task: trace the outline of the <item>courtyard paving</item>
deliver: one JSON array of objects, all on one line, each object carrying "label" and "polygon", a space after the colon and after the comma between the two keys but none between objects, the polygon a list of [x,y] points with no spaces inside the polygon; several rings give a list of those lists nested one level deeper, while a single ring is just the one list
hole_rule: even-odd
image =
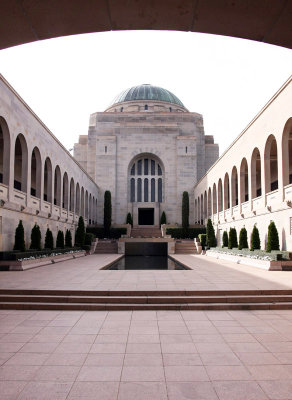
[{"label": "courtyard paving", "polygon": [[292,271],[266,271],[258,268],[237,264],[224,260],[216,260],[205,256],[191,255],[174,255],[173,258],[182,263],[189,266],[193,270],[100,270],[105,265],[113,262],[121,256],[113,254],[97,254],[93,255],[24,271],[0,272],[0,289],[49,289],[90,290],[211,290],[272,289],[292,289]]},{"label": "courtyard paving", "polygon": [[117,400],[203,400],[231,400],[292,399],[292,311],[217,311],[213,312],[193,311],[84,312],[24,311],[0,310],[0,400],[41,400]]},{"label": "courtyard paving", "polygon": [[[220,311],[44,311],[0,310],[0,400],[213,400],[292,400],[292,310]],[[114,260],[117,255],[96,255],[22,272],[0,272],[0,288],[101,290],[154,289],[170,290],[175,289],[221,290],[228,289],[284,289],[292,287],[292,272],[270,272],[221,260],[210,260],[205,256],[177,255],[178,260],[192,267],[193,271],[105,271],[99,269],[105,264]]]}]

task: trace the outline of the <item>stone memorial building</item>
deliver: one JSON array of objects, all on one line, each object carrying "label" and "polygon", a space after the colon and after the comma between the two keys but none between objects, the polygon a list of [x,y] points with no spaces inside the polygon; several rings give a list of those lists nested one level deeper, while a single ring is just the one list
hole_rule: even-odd
[{"label": "stone memorial building", "polygon": [[[112,104],[103,112],[97,112],[90,115],[88,135],[81,135],[78,142],[74,147],[74,157],[98,185],[100,193],[98,199],[97,222],[101,224],[103,220],[103,194],[105,190],[110,190],[112,195],[113,217],[113,223],[120,224],[125,223],[127,212],[133,215],[134,226],[153,225],[158,227],[162,211],[165,211],[169,223],[181,223],[181,204],[183,191],[188,191],[190,195],[190,204],[194,204],[193,193],[194,185],[205,173],[218,158],[219,149],[212,136],[205,135],[202,115],[188,111],[181,101],[173,94],[165,89],[147,84],[143,84],[126,90],[116,97]],[[190,223],[194,223],[194,208],[190,207]]]}]

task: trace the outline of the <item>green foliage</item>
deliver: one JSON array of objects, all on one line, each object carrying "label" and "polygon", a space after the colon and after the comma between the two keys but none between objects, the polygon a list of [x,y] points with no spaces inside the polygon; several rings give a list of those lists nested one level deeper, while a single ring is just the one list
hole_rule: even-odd
[{"label": "green foliage", "polygon": [[160,225],[166,224],[166,215],[164,211],[163,211],[161,215],[160,221]]},{"label": "green foliage", "polygon": [[179,239],[192,239],[197,238],[199,234],[204,233],[206,233],[206,229],[204,228],[189,228],[185,230],[181,228],[167,228],[166,230],[166,234],[169,235],[171,235],[172,238]]},{"label": "green foliage", "polygon": [[31,242],[30,249],[41,250],[41,234],[40,227],[36,224],[35,224],[31,231]]},{"label": "green foliage", "polygon": [[81,247],[84,245],[85,237],[85,227],[84,220],[82,216],[80,216],[78,222],[78,226],[76,230],[75,237],[75,246],[77,246]]},{"label": "green foliage", "polygon": [[280,249],[279,244],[279,238],[277,229],[274,222],[272,220],[268,228],[268,236],[267,247],[266,251],[269,252],[270,252],[273,250],[278,250]]},{"label": "green foliage", "polygon": [[184,191],[182,197],[182,227],[185,231],[189,226],[189,195],[187,191]]},{"label": "green foliage", "polygon": [[223,247],[228,247],[228,235],[227,231],[225,231],[223,232],[222,243],[223,241],[222,246]]},{"label": "green foliage", "polygon": [[111,225],[112,212],[111,193],[110,191],[105,191],[104,196],[104,230],[106,234],[106,236],[108,235]]},{"label": "green foliage", "polygon": [[87,227],[86,231],[89,233],[95,234],[94,235],[94,236],[100,239],[102,239],[106,237],[109,238],[113,239],[117,239],[119,238],[127,233],[127,229],[125,228],[110,228],[110,229],[107,237],[105,234],[104,228],[98,227]]},{"label": "green foliage", "polygon": [[208,248],[212,247],[216,247],[217,243],[216,237],[215,234],[214,227],[213,227],[211,219],[208,219],[207,223],[206,232],[206,244]]},{"label": "green foliage", "polygon": [[248,247],[247,230],[243,227],[240,231],[239,238],[239,242],[238,249],[241,250],[245,248],[249,248]]},{"label": "green foliage", "polygon": [[205,234],[200,234],[198,235],[199,239],[199,240],[201,244],[203,250],[205,250],[206,245],[207,235]]},{"label": "green foliage", "polygon": [[85,240],[84,244],[87,245],[89,245],[90,246],[92,242],[95,238],[95,235],[92,233],[90,233],[86,232],[85,236]]},{"label": "green foliage", "polygon": [[252,251],[260,249],[260,239],[259,232],[256,226],[254,225],[251,236],[251,240],[250,249]]},{"label": "green foliage", "polygon": [[56,244],[56,248],[60,248],[63,249],[64,247],[64,235],[63,231],[59,230],[57,234]]},{"label": "green foliage", "polygon": [[23,223],[22,225],[22,220],[20,220],[18,225],[15,231],[15,237],[14,250],[16,250],[24,252],[25,250],[24,230]]},{"label": "green foliage", "polygon": [[237,233],[235,228],[230,228],[228,242],[228,248],[230,249],[239,247],[238,246],[237,237]]},{"label": "green foliage", "polygon": [[65,247],[72,247],[72,235],[70,230],[68,229],[67,228],[65,235]]},{"label": "green foliage", "polygon": [[64,249],[60,249],[56,250],[57,249],[49,250],[51,249],[35,250],[28,250],[24,252],[16,251],[0,252],[0,261],[16,261],[20,259],[33,257],[36,258],[41,258],[45,256],[49,256],[59,254],[64,254],[78,251],[82,250],[79,248],[68,248]]},{"label": "green foliage", "polygon": [[126,224],[131,224],[129,225],[133,226],[133,219],[131,214],[130,211],[127,215],[126,220]]},{"label": "green foliage", "polygon": [[43,246],[47,249],[53,249],[54,247],[54,243],[52,231],[48,228],[47,229],[45,237],[45,246]]}]

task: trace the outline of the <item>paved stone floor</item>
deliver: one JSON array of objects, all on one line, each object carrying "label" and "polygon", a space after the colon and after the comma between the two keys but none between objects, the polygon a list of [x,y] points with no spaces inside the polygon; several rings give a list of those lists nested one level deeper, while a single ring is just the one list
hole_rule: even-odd
[{"label": "paved stone floor", "polygon": [[[0,310],[0,400],[190,400],[285,400],[292,399],[292,310],[234,311],[155,311],[83,312]],[[46,267],[38,268],[22,272],[0,272],[0,288],[95,289],[197,289],[201,290],[226,289],[275,289],[292,287],[292,272],[270,272],[225,261],[210,260],[203,256],[178,255],[176,259],[191,266],[193,271],[100,271],[101,266],[116,259],[116,255],[95,255]]]},{"label": "paved stone floor", "polygon": [[176,255],[174,258],[183,263],[190,266],[193,270],[178,270],[174,271],[156,270],[126,270],[122,271],[116,270],[100,270],[101,267],[117,259],[119,255],[103,254],[93,255],[25,271],[0,272],[0,289],[34,289],[109,290],[173,290],[177,289],[204,290],[269,289],[283,289],[292,288],[292,271],[266,271],[258,268],[236,264],[225,260],[217,260],[205,256],[185,255]]},{"label": "paved stone floor", "polygon": [[98,312],[11,311],[0,310],[0,400],[41,400],[78,400],[190,400],[231,400],[292,399],[292,311],[217,311],[213,312],[193,311],[178,312],[174,311]]}]

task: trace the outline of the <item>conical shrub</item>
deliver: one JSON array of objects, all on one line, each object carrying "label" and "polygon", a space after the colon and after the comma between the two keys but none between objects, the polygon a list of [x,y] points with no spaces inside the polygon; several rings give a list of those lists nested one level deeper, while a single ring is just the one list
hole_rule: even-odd
[{"label": "conical shrub", "polygon": [[235,228],[230,228],[228,242],[228,248],[230,249],[239,247],[238,246],[237,237],[237,233]]},{"label": "conical shrub", "polygon": [[24,230],[23,223],[22,225],[22,220],[20,220],[18,225],[15,231],[15,235],[14,250],[16,250],[24,252],[25,250]]},{"label": "conical shrub", "polygon": [[166,215],[164,211],[163,211],[161,215],[160,221],[160,225],[162,225],[166,224]]},{"label": "conical shrub", "polygon": [[84,221],[82,216],[80,216],[78,222],[78,226],[76,230],[75,237],[75,246],[80,247],[81,247],[84,245],[85,237],[85,226]]},{"label": "conical shrub", "polygon": [[72,235],[70,230],[68,229],[66,230],[65,239],[65,247],[73,248],[72,247]]},{"label": "conical shrub", "polygon": [[241,250],[246,248],[247,250],[248,246],[247,231],[244,227],[240,230],[239,239],[238,249]]},{"label": "conical shrub", "polygon": [[133,221],[131,213],[129,212],[127,215],[126,220],[126,224],[131,224],[129,225],[133,226]]},{"label": "conical shrub", "polygon": [[252,251],[259,249],[260,249],[260,239],[259,232],[256,226],[254,225],[251,235],[250,248],[251,252]]},{"label": "conical shrub", "polygon": [[227,231],[225,231],[223,232],[222,241],[222,247],[228,247],[228,235]]},{"label": "conical shrub", "polygon": [[279,238],[277,229],[274,222],[272,220],[268,228],[268,236],[267,247],[266,251],[269,252],[270,252],[273,250],[279,250]]},{"label": "conical shrub", "polygon": [[215,234],[214,227],[213,227],[211,219],[208,219],[207,223],[206,232],[206,243],[208,248],[212,247],[216,247],[217,243],[216,237]]},{"label": "conical shrub", "polygon": [[31,231],[31,242],[30,249],[41,250],[41,234],[40,227],[36,224],[35,224]]},{"label": "conical shrub", "polygon": [[53,249],[54,247],[54,243],[52,231],[48,228],[47,229],[45,237],[45,248],[49,249]]},{"label": "conical shrub", "polygon": [[59,248],[63,249],[64,247],[64,235],[63,231],[59,230],[57,234],[56,247]]}]

